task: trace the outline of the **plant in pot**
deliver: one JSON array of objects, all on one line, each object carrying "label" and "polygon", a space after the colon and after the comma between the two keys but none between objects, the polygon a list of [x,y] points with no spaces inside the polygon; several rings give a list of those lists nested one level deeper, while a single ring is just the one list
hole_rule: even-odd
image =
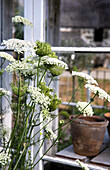
[{"label": "plant in pot", "polygon": [[[56,76],[60,75],[67,66],[67,64],[59,60],[55,53],[51,51],[51,45],[47,43],[36,41],[35,43],[30,41],[13,38],[12,39],[4,40],[3,43],[6,47],[15,51],[17,55],[17,60],[11,54],[4,52],[0,52],[0,56],[2,59],[1,65],[6,68],[3,70],[1,70],[2,73],[11,74],[14,80],[10,79],[10,82],[6,82],[4,88],[0,88],[0,95],[8,101],[10,109],[12,113],[12,118],[13,120],[11,132],[8,139],[6,136],[2,136],[2,144],[1,142],[2,149],[0,152],[0,158],[4,156],[4,159],[2,159],[2,163],[0,162],[1,167],[5,170],[8,165],[8,170],[14,170],[19,169],[24,170],[31,169],[35,169],[36,166],[43,157],[56,142],[57,141],[57,137],[52,130],[47,126],[59,115],[55,115],[52,111],[56,110],[61,101],[57,96],[54,89],[49,86],[53,80],[56,81]],[[15,16],[17,17],[13,17],[12,21],[17,24],[32,26],[32,23],[28,20],[20,16]],[[43,146],[44,142],[47,137],[52,141],[52,145],[45,151],[41,157],[38,157],[40,150]],[[24,58],[21,58],[21,54],[23,54],[28,51],[28,56]],[[37,146],[36,147],[34,155],[31,151],[33,146]],[[5,67],[4,64],[7,59],[9,61],[8,65]],[[6,86],[9,85],[11,90],[11,95]],[[47,83],[45,78],[49,78]],[[4,76],[1,75],[3,79]],[[44,134],[42,137],[42,133]]]},{"label": "plant in pot", "polygon": [[85,83],[85,88],[88,88],[92,93],[93,91],[94,95],[91,99],[90,102],[81,102],[79,101],[76,105],[77,108],[79,113],[76,115],[71,115],[70,118],[71,127],[72,141],[74,148],[75,152],[78,154],[88,156],[94,156],[98,154],[100,150],[103,140],[106,128],[108,124],[108,122],[105,118],[98,116],[93,116],[94,113],[92,108],[90,104],[93,102],[95,97],[97,96],[102,99],[104,99],[110,102],[110,96],[102,89],[97,86],[98,84],[91,76],[81,72],[72,72],[72,75],[81,77],[81,78],[86,84]]}]

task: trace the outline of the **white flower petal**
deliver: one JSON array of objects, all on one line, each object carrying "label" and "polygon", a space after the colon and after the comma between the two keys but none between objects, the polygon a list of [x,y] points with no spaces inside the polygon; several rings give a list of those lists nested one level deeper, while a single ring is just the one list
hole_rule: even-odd
[{"label": "white flower petal", "polygon": [[72,75],[74,76],[78,76],[82,78],[86,79],[87,83],[90,84],[94,84],[98,85],[97,81],[91,76],[85,73],[81,72],[72,71]]},{"label": "white flower petal", "polygon": [[[88,105],[88,103],[87,102],[80,102],[79,100],[76,106],[80,112],[83,113],[83,116],[93,116],[94,113],[92,108],[91,105]],[[87,105],[88,105],[88,106]],[[86,106],[87,106],[87,107]],[[85,108],[85,109],[84,108]],[[84,109],[84,110],[83,110]]]},{"label": "white flower petal", "polygon": [[21,53],[29,51],[29,52],[33,54],[34,52],[34,48],[36,45],[36,44],[27,40],[23,40],[12,38],[13,39],[3,40],[2,45],[5,45],[7,48],[12,49],[16,52]]},{"label": "white flower petal", "polygon": [[12,61],[16,61],[15,60],[12,55],[9,54],[5,52],[0,52],[0,57],[2,57],[8,60],[14,62]]},{"label": "white flower petal", "polygon": [[110,102],[110,95],[109,95],[102,89],[101,88],[94,85],[86,84],[85,87],[92,91],[95,95],[96,93],[100,99],[105,99]]},{"label": "white flower petal", "polygon": [[49,103],[50,105],[50,100],[48,96],[46,96],[42,93],[40,88],[36,87],[29,86],[28,90],[27,90],[31,95],[32,100],[37,104],[39,104],[44,108],[48,108]]},{"label": "white flower petal", "polygon": [[31,26],[31,28],[33,28],[33,24],[27,19],[21,16],[14,16],[16,17],[12,17],[12,22],[19,23],[23,23],[24,25]]}]

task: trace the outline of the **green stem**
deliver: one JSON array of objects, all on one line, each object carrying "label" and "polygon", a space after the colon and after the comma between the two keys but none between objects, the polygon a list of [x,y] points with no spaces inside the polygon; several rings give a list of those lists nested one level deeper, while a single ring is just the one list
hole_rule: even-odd
[{"label": "green stem", "polygon": [[3,84],[4,86],[7,91],[7,88],[4,80],[2,78]]},{"label": "green stem", "polygon": [[33,162],[34,162],[38,154],[44,143],[46,137],[45,137],[42,142],[39,148],[34,157]]},{"label": "green stem", "polygon": [[10,106],[11,109],[11,104],[9,99],[7,98],[9,97],[4,96],[8,102]]},{"label": "green stem", "polygon": [[39,84],[39,66],[41,58],[39,57],[37,70],[37,88]]},{"label": "green stem", "polygon": [[53,76],[48,84],[49,87],[50,85],[53,80]]},{"label": "green stem", "polygon": [[42,75],[41,80],[40,78],[39,85],[41,83],[42,79],[43,78],[44,78],[47,71],[46,69]]},{"label": "green stem", "polygon": [[[25,128],[24,128],[21,136],[19,140],[19,142],[17,146],[17,150],[16,148],[17,152],[16,159],[17,161],[21,150],[22,143],[23,145],[25,141],[26,143],[26,137],[27,137],[25,133],[27,129],[28,124],[29,114],[26,121],[26,123]],[[25,139],[23,141],[23,139],[25,135]]]},{"label": "green stem", "polygon": [[[33,108],[33,103],[32,104],[29,112],[24,123],[24,129],[23,129],[23,132],[21,132],[21,136],[20,133],[18,134],[19,135],[19,140],[17,144],[17,148],[16,151],[17,151],[17,154],[15,155],[14,156],[13,159],[11,161],[9,168],[11,168],[11,166],[13,162],[15,157],[16,157],[16,160],[18,160],[19,158],[18,156],[19,156],[20,152],[21,152],[21,148],[23,143],[26,143],[26,139],[27,139],[27,133],[29,132],[27,131],[28,121],[29,120],[29,117],[32,110]],[[26,133],[26,131],[28,132]],[[23,140],[23,138],[25,139]],[[26,124],[25,123],[26,122]],[[25,138],[24,138],[25,137]]]},{"label": "green stem", "polygon": [[18,62],[20,59],[20,54],[18,54]]},{"label": "green stem", "polygon": [[93,102],[95,97],[97,96],[97,92],[93,97],[93,99],[92,97],[90,101],[81,111],[82,113],[84,109]]},{"label": "green stem", "polygon": [[38,131],[37,131],[36,135],[35,133],[34,135],[31,139],[31,140],[42,130],[52,121],[59,115],[54,115],[56,116],[47,123]]},{"label": "green stem", "polygon": [[16,38],[18,38],[20,34],[22,27],[22,23],[19,30],[19,31],[16,36]]},{"label": "green stem", "polygon": [[20,156],[19,157],[19,158],[16,163],[13,170],[16,170],[17,167],[19,162],[22,157],[23,154],[25,150],[28,145],[27,143],[24,147],[24,148]]},{"label": "green stem", "polygon": [[0,67],[2,68],[3,65],[6,59],[4,58],[3,62],[2,62]]}]

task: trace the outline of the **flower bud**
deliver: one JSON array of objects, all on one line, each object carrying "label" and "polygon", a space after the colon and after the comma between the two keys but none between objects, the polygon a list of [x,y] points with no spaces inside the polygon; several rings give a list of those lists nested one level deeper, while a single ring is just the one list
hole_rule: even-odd
[{"label": "flower bud", "polygon": [[36,44],[38,46],[35,47],[36,53],[36,54],[40,56],[44,56],[50,54],[51,50],[51,45],[50,44],[37,41]]}]

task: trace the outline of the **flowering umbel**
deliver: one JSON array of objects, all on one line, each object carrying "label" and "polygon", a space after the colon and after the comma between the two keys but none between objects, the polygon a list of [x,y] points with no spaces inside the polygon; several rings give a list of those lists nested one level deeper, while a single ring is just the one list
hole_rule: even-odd
[{"label": "flowering umbel", "polygon": [[85,84],[85,88],[86,88],[91,91],[95,94],[93,98],[91,98],[90,102],[82,102],[78,101],[78,103],[76,105],[77,108],[80,113],[84,115],[82,116],[92,116],[94,113],[92,107],[91,108],[90,103],[94,101],[95,96],[97,96],[101,99],[104,99],[108,101],[109,103],[110,101],[110,95],[107,94],[104,90],[97,86],[95,85],[98,85],[97,81],[92,77],[91,76],[86,74],[82,72],[78,72],[74,71],[72,72],[72,76],[77,76],[81,78],[83,79],[81,80],[83,80],[88,84]]},{"label": "flowering umbel", "polygon": [[21,23],[27,26],[31,26],[31,28],[33,28],[33,24],[27,19],[21,16],[14,16],[16,17],[12,17],[12,22],[15,23]]},{"label": "flowering umbel", "polygon": [[32,55],[34,53],[34,49],[33,49],[35,45],[36,44],[27,40],[22,40],[14,38],[11,39],[5,40],[4,39],[2,45],[5,45],[7,48],[12,49],[19,54],[22,53],[29,51]]},{"label": "flowering umbel", "polygon": [[84,116],[93,116],[94,113],[92,108],[89,103],[85,102],[82,102],[78,101],[78,104],[77,102],[76,106],[78,109],[83,115]]},{"label": "flowering umbel", "polygon": [[98,85],[97,81],[96,80],[95,81],[93,77],[85,73],[81,72],[72,71],[72,76],[78,76],[84,79],[85,79],[88,84],[93,84]]},{"label": "flowering umbel", "polygon": [[0,57],[2,57],[9,61],[13,62],[14,61],[15,61],[14,57],[11,55],[5,52],[0,52]]},{"label": "flowering umbel", "polygon": [[95,94],[98,95],[99,98],[103,100],[104,99],[105,99],[110,102],[110,95],[109,95],[102,89],[101,88],[94,85],[86,84],[85,87],[87,88]]}]

